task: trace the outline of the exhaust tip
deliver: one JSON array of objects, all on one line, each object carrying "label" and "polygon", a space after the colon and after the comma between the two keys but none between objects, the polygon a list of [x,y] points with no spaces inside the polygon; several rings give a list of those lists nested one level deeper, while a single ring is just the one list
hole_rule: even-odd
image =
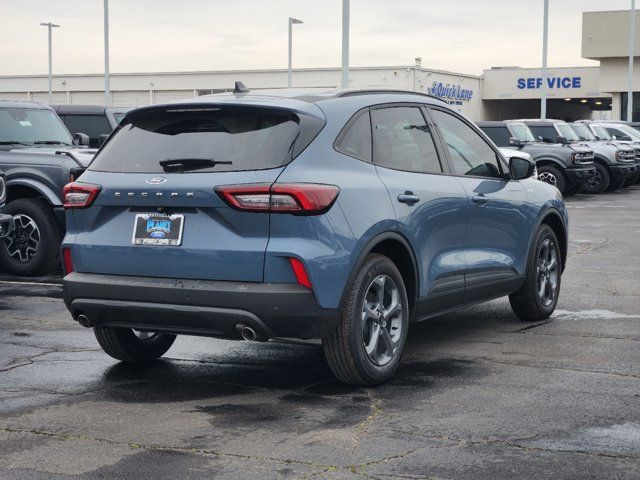
[{"label": "exhaust tip", "polygon": [[86,315],[81,313],[82,314],[77,315],[76,319],[80,325],[86,328],[87,328],[91,327],[91,323],[89,319]]},{"label": "exhaust tip", "polygon": [[244,326],[240,329],[240,333],[243,339],[249,341],[254,341],[257,339],[257,335],[256,331],[252,328],[248,326]]}]

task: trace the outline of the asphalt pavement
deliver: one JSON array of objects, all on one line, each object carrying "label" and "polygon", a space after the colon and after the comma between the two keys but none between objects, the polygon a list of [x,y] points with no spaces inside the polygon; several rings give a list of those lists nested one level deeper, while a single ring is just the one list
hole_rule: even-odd
[{"label": "asphalt pavement", "polygon": [[0,277],[0,479],[269,479],[273,478],[476,479],[507,478],[640,479],[640,185],[598,196],[579,195],[567,200],[570,216],[570,252],[557,311],[547,322],[523,323],[513,315],[505,298],[411,326],[407,350],[396,380],[374,389],[344,386],[333,379],[319,345],[281,342],[253,343],[181,336],[163,359],[146,366],[121,364],[102,353],[91,332],[72,321],[62,302],[58,277],[23,280]]}]

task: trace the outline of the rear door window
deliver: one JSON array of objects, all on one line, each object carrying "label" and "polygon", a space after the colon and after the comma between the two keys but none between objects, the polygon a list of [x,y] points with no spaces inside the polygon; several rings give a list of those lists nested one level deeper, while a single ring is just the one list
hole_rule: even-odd
[{"label": "rear door window", "polygon": [[442,168],[430,128],[426,122],[419,107],[390,107],[372,110],[371,114],[373,130],[373,158],[376,165],[398,170],[421,173],[442,173]]},{"label": "rear door window", "polygon": [[[294,158],[294,147],[300,136],[312,139],[316,135],[301,135],[301,117],[287,110],[258,107],[229,107],[179,108],[143,110],[129,115],[96,157],[90,166],[90,170],[112,172],[159,173],[164,171],[161,161],[210,161],[219,162],[207,168],[198,167],[197,172],[214,172],[268,169],[285,165]],[[318,132],[322,125],[314,124]]]},{"label": "rear door window", "polygon": [[371,125],[369,112],[367,111],[359,114],[346,128],[339,137],[336,143],[336,150],[344,154],[369,162],[371,161],[372,147]]}]

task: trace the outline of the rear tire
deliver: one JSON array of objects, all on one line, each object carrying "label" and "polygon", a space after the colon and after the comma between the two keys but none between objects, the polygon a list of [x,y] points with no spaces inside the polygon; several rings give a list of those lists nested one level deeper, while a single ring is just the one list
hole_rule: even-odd
[{"label": "rear tire", "polygon": [[14,219],[14,227],[13,232],[0,242],[0,269],[15,275],[36,276],[47,274],[61,267],[60,248],[63,236],[63,230],[55,217],[50,205],[43,199],[23,198],[12,201],[5,206],[4,213],[12,215]]},{"label": "rear tire", "polygon": [[176,335],[160,333],[155,333],[150,337],[145,339],[142,335],[137,335],[133,329],[127,328],[101,327],[94,327],[94,333],[98,342],[105,353],[116,359],[124,362],[139,363],[155,360],[167,352],[176,339]]},{"label": "rear tire", "polygon": [[333,331],[321,340],[327,361],[334,375],[342,382],[355,385],[378,385],[392,378],[398,368],[406,342],[409,314],[407,294],[402,276],[394,263],[388,257],[378,254],[370,254],[365,260],[348,289],[338,324]]},{"label": "rear tire", "polygon": [[528,257],[526,280],[521,288],[509,296],[510,303],[513,311],[522,321],[539,321],[548,318],[556,308],[561,285],[562,259],[558,241],[554,232],[548,225],[544,224],[538,229],[533,243],[533,247]]},{"label": "rear tire", "polygon": [[588,194],[598,194],[602,193],[609,187],[610,183],[610,175],[606,167],[599,163],[595,163],[596,170],[593,175],[589,176],[585,182],[582,188],[582,192]]},{"label": "rear tire", "polygon": [[567,182],[564,175],[558,168],[549,165],[545,165],[538,168],[538,178],[539,180],[552,185],[556,187],[561,193],[565,193]]}]

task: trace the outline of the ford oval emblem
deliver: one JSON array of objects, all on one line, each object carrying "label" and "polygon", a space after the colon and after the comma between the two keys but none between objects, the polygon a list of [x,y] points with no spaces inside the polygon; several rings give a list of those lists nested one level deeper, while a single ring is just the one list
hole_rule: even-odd
[{"label": "ford oval emblem", "polygon": [[154,185],[160,184],[165,182],[168,180],[164,177],[153,177],[146,180],[146,183]]}]

